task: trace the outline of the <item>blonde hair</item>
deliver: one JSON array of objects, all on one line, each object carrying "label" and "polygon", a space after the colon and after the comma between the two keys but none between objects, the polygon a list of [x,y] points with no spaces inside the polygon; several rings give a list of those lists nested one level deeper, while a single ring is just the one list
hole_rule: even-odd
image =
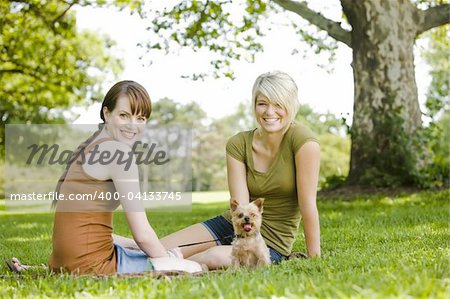
[{"label": "blonde hair", "polygon": [[292,78],[287,73],[279,71],[274,71],[270,72],[264,73],[257,77],[253,86],[252,95],[253,111],[255,112],[257,96],[264,95],[272,105],[279,105],[286,110],[289,124],[293,122],[297,113],[299,108],[298,91],[297,85]]}]

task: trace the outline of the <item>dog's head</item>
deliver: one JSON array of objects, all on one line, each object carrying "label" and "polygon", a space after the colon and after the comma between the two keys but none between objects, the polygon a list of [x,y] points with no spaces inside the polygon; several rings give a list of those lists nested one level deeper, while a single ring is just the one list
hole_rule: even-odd
[{"label": "dog's head", "polygon": [[234,229],[236,235],[239,235],[243,237],[247,237],[259,232],[261,226],[262,218],[263,206],[264,198],[259,198],[247,205],[240,205],[236,200],[232,200],[231,205],[231,211],[232,221]]}]

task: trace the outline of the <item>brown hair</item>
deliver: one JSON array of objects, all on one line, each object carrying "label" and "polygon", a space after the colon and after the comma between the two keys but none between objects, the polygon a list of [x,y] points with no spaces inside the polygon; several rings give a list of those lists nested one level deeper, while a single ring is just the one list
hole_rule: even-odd
[{"label": "brown hair", "polygon": [[[108,111],[113,111],[119,98],[122,96],[128,97],[130,104],[132,115],[141,115],[146,117],[147,120],[150,117],[152,108],[150,98],[147,92],[143,86],[136,82],[127,80],[118,82],[112,86],[105,96],[100,111],[100,117],[103,121],[103,123],[99,124],[97,131],[81,144],[78,147],[72,154],[67,164],[64,172],[58,181],[55,191],[59,193],[61,186],[65,179],[72,163],[78,158],[81,153],[101,132],[103,128],[105,120],[103,111],[104,107],[107,107]],[[57,200],[52,201],[52,207],[56,207]]]},{"label": "brown hair", "polygon": [[101,119],[105,122],[103,108],[106,107],[109,111],[113,111],[116,105],[117,101],[120,96],[125,96],[129,98],[130,103],[131,111],[133,115],[140,115],[144,116],[148,119],[151,113],[151,101],[149,96],[147,92],[144,87],[137,83],[133,81],[121,81],[112,86],[111,89],[106,94],[101,107],[100,114]]}]

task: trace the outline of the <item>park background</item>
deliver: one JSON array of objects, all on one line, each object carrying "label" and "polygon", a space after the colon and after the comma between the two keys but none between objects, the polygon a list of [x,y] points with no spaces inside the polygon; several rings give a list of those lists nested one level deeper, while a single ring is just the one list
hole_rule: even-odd
[{"label": "park background", "polygon": [[[124,79],[136,80],[147,88],[153,101],[151,124],[186,124],[193,127],[193,178],[194,204],[192,214],[180,216],[172,223],[163,222],[166,215],[152,214],[151,222],[162,235],[211,216],[226,208],[227,192],[224,152],[226,140],[237,132],[254,128],[250,97],[252,82],[262,72],[279,69],[289,72],[299,85],[301,107],[296,119],[311,127],[322,142],[319,205],[323,230],[324,256],[319,262],[293,261],[282,268],[259,271],[248,281],[234,282],[253,273],[245,272],[212,277],[212,283],[200,280],[209,297],[229,297],[223,288],[228,281],[238,288],[229,294],[255,296],[384,296],[441,297],[448,288],[448,204],[450,123],[449,100],[449,48],[448,1],[392,1],[385,7],[375,0],[351,4],[344,0],[327,2],[261,1],[181,1],[158,2],[125,0],[107,1],[1,1],[0,84],[1,155],[4,159],[5,125],[17,123],[94,123],[100,121],[96,114],[104,93],[114,82]],[[2,220],[0,252],[5,259],[20,250],[24,259],[34,263],[45,263],[50,247],[52,214],[22,215],[0,211]],[[35,284],[31,276],[23,278],[33,286],[27,291],[9,275],[1,293],[6,296],[18,287],[24,297],[36,294],[79,296],[80,288],[68,277],[62,278],[65,290],[52,287],[59,279],[42,277]],[[176,282],[181,291],[166,282],[155,281],[147,285],[144,280],[135,281],[137,294],[144,292],[149,296],[197,295],[195,282],[182,279]],[[106,296],[112,287],[124,296],[129,280],[94,281],[87,279],[79,283],[88,290],[84,295]],[[407,17],[418,9],[429,14],[428,20],[413,25]],[[252,283],[258,284],[268,274],[278,278],[266,288],[250,288]],[[371,28],[368,24],[376,24],[368,41],[351,29]],[[120,213],[115,224],[120,233],[130,235]],[[374,19],[367,23],[357,18],[363,11]],[[388,72],[390,67],[399,66],[402,71],[399,77]],[[301,233],[294,249],[305,251]],[[405,33],[415,26],[416,34],[405,41]],[[373,59],[361,60],[357,54],[366,51]],[[325,278],[332,282],[329,287],[318,288]],[[376,287],[380,278],[387,283],[381,288]],[[2,187],[6,174],[1,170],[0,181]],[[307,281],[300,289],[296,284],[297,280]],[[386,39],[393,48],[383,48]]]},{"label": "park background", "polygon": [[[230,24],[217,17],[206,16],[203,28],[194,37],[188,28],[200,14],[203,1],[189,7],[174,7],[174,21],[166,16],[154,17],[177,2],[160,3],[133,1],[113,1],[45,2],[27,7],[26,1],[2,1],[5,14],[2,34],[1,105],[1,155],[4,155],[4,127],[10,123],[99,123],[98,112],[103,95],[115,81],[126,79],[136,80],[148,89],[154,103],[151,124],[188,124],[194,127],[193,164],[193,191],[226,190],[224,146],[227,139],[237,132],[254,127],[250,99],[252,83],[260,73],[278,69],[290,73],[297,82],[302,106],[296,119],[311,127],[318,135],[322,145],[321,188],[344,181],[350,170],[350,134],[354,116],[354,90],[361,84],[352,73],[352,49],[343,42],[337,42],[297,15],[282,11],[273,3],[267,9],[264,1],[255,1],[245,10],[245,2],[223,3],[208,8],[213,15],[221,13],[231,19]],[[408,102],[397,103],[401,107],[420,105],[421,130],[416,130],[407,122],[418,117],[409,111],[395,112],[388,118],[380,119],[395,109],[384,111],[368,110],[366,114],[378,122],[379,131],[357,133],[358,123],[354,128],[354,147],[364,143],[373,148],[363,155],[355,153],[353,161],[355,169],[366,169],[366,175],[358,173],[353,176],[366,178],[353,185],[442,187],[449,177],[448,130],[442,130],[449,125],[448,69],[448,25],[420,34],[413,49],[415,68],[404,70],[415,72],[418,90],[414,93],[415,81],[400,82],[405,90],[412,89],[412,94],[403,95],[398,98],[415,98]],[[345,28],[350,27],[344,17],[338,0],[322,5],[312,1],[311,7]],[[228,30],[226,38],[214,31],[215,22],[223,24],[223,30]],[[363,86],[376,96],[376,90],[391,88],[387,86]],[[420,9],[440,2],[418,1]],[[239,26],[242,20],[255,25]],[[390,161],[397,161],[398,167],[392,167]],[[366,162],[357,158],[367,154]],[[56,30],[48,22],[60,25]],[[375,74],[375,70],[367,69],[368,74]],[[378,165],[374,160],[386,160]]]}]

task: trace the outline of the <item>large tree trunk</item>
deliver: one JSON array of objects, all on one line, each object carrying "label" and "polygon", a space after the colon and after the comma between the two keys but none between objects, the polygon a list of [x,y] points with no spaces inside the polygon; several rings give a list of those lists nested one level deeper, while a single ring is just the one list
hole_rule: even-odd
[{"label": "large tree trunk", "polygon": [[350,171],[348,180],[349,184],[372,185],[386,186],[391,184],[402,185],[412,184],[419,164],[420,148],[413,146],[412,138],[421,126],[421,117],[415,80],[413,48],[419,21],[417,10],[409,0],[341,0],[343,9],[352,27],[353,68],[354,76],[354,110],[351,134],[352,142]]}]

